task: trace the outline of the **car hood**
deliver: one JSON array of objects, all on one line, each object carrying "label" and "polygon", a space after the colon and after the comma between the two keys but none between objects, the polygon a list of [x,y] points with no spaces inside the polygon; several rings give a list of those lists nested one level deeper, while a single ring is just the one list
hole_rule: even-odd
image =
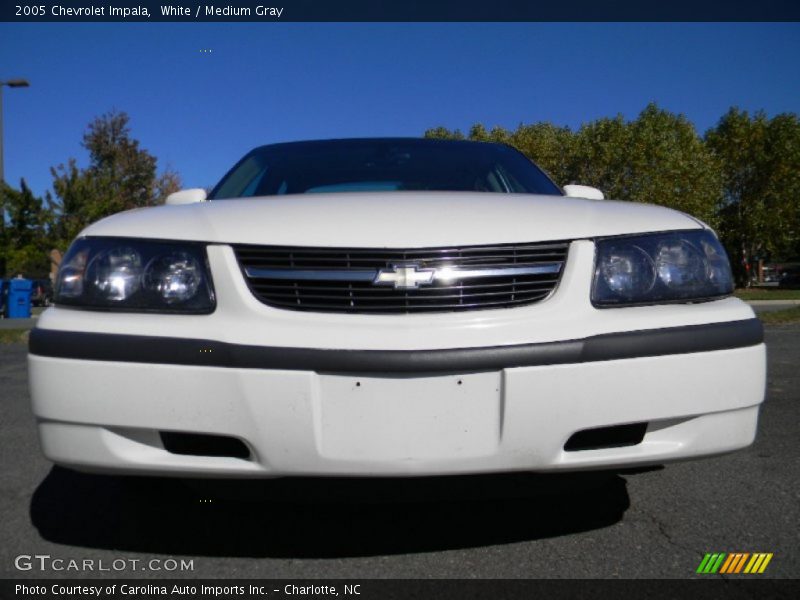
[{"label": "car hood", "polygon": [[299,246],[354,247],[431,247],[451,245],[473,245],[567,240],[680,229],[702,228],[702,224],[685,214],[666,208],[638,203],[536,195],[446,192],[406,192],[362,193],[293,195],[204,202],[196,204],[154,207],[117,213],[90,226],[81,234],[87,236],[115,236],[178,240]]}]

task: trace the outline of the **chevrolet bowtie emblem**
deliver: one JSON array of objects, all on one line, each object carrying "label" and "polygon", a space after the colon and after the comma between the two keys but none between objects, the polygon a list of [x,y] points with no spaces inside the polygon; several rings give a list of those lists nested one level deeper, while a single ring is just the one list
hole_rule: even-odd
[{"label": "chevrolet bowtie emblem", "polygon": [[421,285],[432,284],[435,274],[435,269],[421,269],[417,264],[405,265],[391,265],[389,269],[380,269],[373,281],[373,285],[381,285],[386,286],[391,285],[396,289],[416,289]]}]

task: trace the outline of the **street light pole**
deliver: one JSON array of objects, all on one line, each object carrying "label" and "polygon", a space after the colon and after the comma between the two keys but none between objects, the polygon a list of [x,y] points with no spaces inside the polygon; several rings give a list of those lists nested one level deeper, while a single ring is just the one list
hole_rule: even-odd
[{"label": "street light pole", "polygon": [[12,79],[4,81],[0,80],[0,183],[4,183],[4,165],[3,142],[3,105],[2,88],[5,86],[12,88],[18,88],[29,87],[29,82],[24,79]]},{"label": "street light pole", "polygon": [[[3,135],[3,112],[2,114],[3,104],[2,89],[5,85],[11,88],[25,87],[29,87],[29,82],[24,79],[12,79],[4,81],[0,80],[0,190],[5,182],[4,175]],[[3,237],[5,226],[5,216],[4,211],[0,206],[0,237]],[[6,265],[5,255],[0,255],[0,277],[4,277]]]},{"label": "street light pole", "polygon": [[3,97],[2,95],[4,82],[0,82],[0,185],[4,184],[4,165],[3,142]]}]

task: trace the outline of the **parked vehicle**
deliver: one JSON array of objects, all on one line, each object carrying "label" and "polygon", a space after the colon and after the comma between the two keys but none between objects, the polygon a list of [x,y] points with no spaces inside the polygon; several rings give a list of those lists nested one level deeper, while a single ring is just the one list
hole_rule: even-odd
[{"label": "parked vehicle", "polygon": [[56,281],[55,306],[43,312],[30,338],[29,372],[32,401],[44,453],[56,463],[84,470],[181,476],[268,477],[287,475],[407,476],[508,471],[554,471],[629,467],[713,455],[751,445],[765,388],[765,350],[762,327],[749,306],[734,296],[729,261],[713,230],[688,215],[659,206],[603,200],[601,191],[586,186],[558,186],[516,149],[500,144],[420,139],[358,139],[269,145],[250,151],[207,196],[201,188],[174,193],[165,206],[120,213],[85,228],[65,255]]},{"label": "parked vehicle", "polygon": [[790,267],[782,269],[779,281],[779,287],[789,289],[800,289],[800,267]]},{"label": "parked vehicle", "polygon": [[49,306],[52,304],[53,294],[53,289],[52,282],[48,279],[35,279],[33,285],[32,302],[33,306]]}]

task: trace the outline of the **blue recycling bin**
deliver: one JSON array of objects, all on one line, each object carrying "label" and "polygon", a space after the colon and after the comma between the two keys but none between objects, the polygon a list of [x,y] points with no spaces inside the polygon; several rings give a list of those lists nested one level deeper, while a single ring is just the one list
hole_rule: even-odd
[{"label": "blue recycling bin", "polygon": [[0,279],[0,316],[5,316],[5,295],[6,291],[5,286],[5,280]]},{"label": "blue recycling bin", "polygon": [[33,287],[33,281],[25,279],[17,279],[12,279],[8,281],[8,289],[6,299],[6,314],[8,318],[31,318],[31,299]]}]

